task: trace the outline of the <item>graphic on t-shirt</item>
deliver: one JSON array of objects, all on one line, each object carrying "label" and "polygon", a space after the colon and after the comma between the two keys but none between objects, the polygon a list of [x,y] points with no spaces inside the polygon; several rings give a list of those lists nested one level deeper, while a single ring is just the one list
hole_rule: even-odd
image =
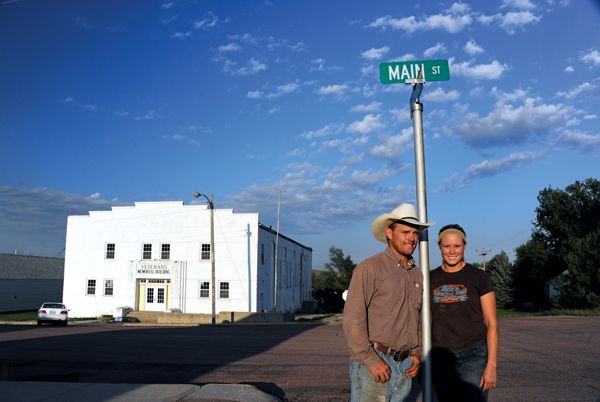
[{"label": "graphic on t-shirt", "polygon": [[464,285],[458,284],[445,284],[434,289],[433,294],[433,303],[448,303],[463,302],[467,301],[468,297],[468,293],[467,289]]}]

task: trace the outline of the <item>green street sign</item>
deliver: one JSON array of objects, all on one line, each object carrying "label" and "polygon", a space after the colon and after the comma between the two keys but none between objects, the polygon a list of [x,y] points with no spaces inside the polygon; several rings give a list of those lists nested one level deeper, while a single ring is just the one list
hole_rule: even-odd
[{"label": "green street sign", "polygon": [[393,62],[380,64],[379,68],[380,72],[380,81],[382,84],[411,83],[418,83],[434,81],[445,81],[450,79],[448,60],[426,60],[423,61]]}]

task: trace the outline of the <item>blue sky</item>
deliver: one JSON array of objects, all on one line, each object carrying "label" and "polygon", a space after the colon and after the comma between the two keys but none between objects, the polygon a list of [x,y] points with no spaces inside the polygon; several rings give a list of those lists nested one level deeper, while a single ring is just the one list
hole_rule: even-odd
[{"label": "blue sky", "polygon": [[[511,0],[478,2],[330,1],[0,1],[0,252],[19,252],[52,256],[63,254],[66,216],[141,201],[180,200],[192,204],[194,191],[214,194],[216,207],[259,213],[262,224],[276,226],[277,198],[281,188],[281,232],[313,248],[314,268],[321,267],[328,259],[329,246],[340,247],[357,262],[383,248],[370,234],[371,220],[402,202],[416,202],[413,132],[409,113],[410,85],[380,85],[378,64],[391,61],[449,59],[450,81],[426,83],[422,96],[429,219],[437,222],[429,234],[433,241],[441,224],[461,223],[469,236],[468,261],[482,261],[476,249],[504,250],[513,258],[514,248],[529,239],[539,191],[548,186],[558,188],[597,175],[600,167],[600,4],[591,0]],[[439,252],[431,246],[431,265],[439,264]]]}]

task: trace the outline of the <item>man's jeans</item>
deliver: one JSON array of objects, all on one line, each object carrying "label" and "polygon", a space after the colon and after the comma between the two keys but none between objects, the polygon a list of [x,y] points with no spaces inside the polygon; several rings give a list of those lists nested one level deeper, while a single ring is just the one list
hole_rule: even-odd
[{"label": "man's jeans", "polygon": [[385,383],[376,383],[368,368],[350,358],[351,400],[351,402],[402,402],[410,393],[412,385],[412,378],[407,378],[405,374],[406,370],[412,366],[412,360],[410,357],[400,362],[395,361],[391,356],[382,353],[376,350],[375,352],[387,363],[391,371],[390,379]]},{"label": "man's jeans", "polygon": [[461,352],[452,352],[445,349],[434,348],[432,351],[432,366],[433,382],[435,389],[436,395],[439,401],[468,401],[483,402],[487,401],[488,391],[482,392],[480,386],[480,381],[487,362],[487,347],[485,343],[472,349]]}]

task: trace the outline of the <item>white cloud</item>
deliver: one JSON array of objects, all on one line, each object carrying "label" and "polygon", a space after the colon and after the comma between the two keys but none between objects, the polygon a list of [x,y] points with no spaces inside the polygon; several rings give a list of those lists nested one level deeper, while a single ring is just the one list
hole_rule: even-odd
[{"label": "white cloud", "polygon": [[223,67],[223,71],[229,74],[239,76],[247,76],[256,74],[262,71],[267,70],[267,65],[261,62],[255,58],[251,58],[248,62],[246,66],[238,67],[236,62],[234,62],[226,59]]},{"label": "white cloud", "polygon": [[469,13],[469,6],[463,3],[454,3],[450,9],[446,10],[446,14],[439,14],[428,16],[420,20],[413,16],[400,18],[396,18],[389,16],[380,17],[366,26],[369,28],[377,28],[383,30],[389,29],[398,30],[402,30],[411,33],[418,31],[435,30],[441,30],[451,33],[455,33],[459,32],[472,23],[473,19]]},{"label": "white cloud", "polygon": [[393,109],[391,111],[393,118],[400,122],[407,122],[411,120],[411,117],[410,112],[407,107],[403,107],[399,108]]},{"label": "white cloud", "polygon": [[164,3],[160,6],[164,9],[169,9],[174,6],[174,3],[172,2],[167,2],[169,3]]},{"label": "white cloud", "polygon": [[361,67],[361,76],[366,77],[368,76],[373,77],[379,77],[379,72],[378,68],[374,65],[367,65],[369,66],[365,66]]},{"label": "white cloud", "polygon": [[265,92],[258,90],[254,91],[250,91],[246,94],[248,98],[257,99],[265,98],[266,99],[274,99],[280,97],[284,95],[289,94],[296,92],[300,89],[300,85],[296,83],[288,83],[281,85],[277,86],[273,91],[269,92]]},{"label": "white cloud", "polygon": [[82,105],[83,108],[89,111],[93,112],[97,111],[97,106],[93,104],[85,104],[87,105]]},{"label": "white cloud", "polygon": [[413,137],[413,128],[407,128],[402,130],[401,134],[382,137],[377,145],[373,146],[369,151],[370,155],[377,157],[383,157],[390,160],[398,159],[400,155],[410,147]]},{"label": "white cloud", "polygon": [[263,97],[263,93],[259,90],[255,90],[257,91],[248,91],[247,93],[247,97],[253,99],[259,99]]},{"label": "white cloud", "polygon": [[434,57],[440,54],[446,53],[446,49],[444,44],[439,42],[437,44],[425,50],[423,54],[426,58]]},{"label": "white cloud", "polygon": [[503,0],[502,3],[501,8],[509,7],[514,8],[526,10],[531,10],[535,8],[535,5],[529,0]]},{"label": "white cloud", "polygon": [[477,80],[482,79],[492,80],[499,79],[508,68],[508,66],[500,63],[496,60],[494,60],[488,64],[484,64],[472,65],[471,61],[459,63],[454,63],[454,58],[450,58],[450,68],[453,75],[466,77]]},{"label": "white cloud", "polygon": [[179,14],[176,14],[171,17],[163,18],[161,18],[162,23],[165,25],[167,25],[171,23],[176,20],[179,16]]},{"label": "white cloud", "polygon": [[334,123],[330,123],[320,129],[308,131],[303,133],[298,136],[306,139],[311,139],[318,138],[335,134],[340,133],[344,128],[343,124]]},{"label": "white cloud", "polygon": [[357,170],[353,171],[349,179],[349,182],[352,187],[360,187],[370,185],[370,186],[375,185],[379,183],[391,175],[391,173],[388,168],[384,168],[377,171],[372,171],[371,169],[364,171]]},{"label": "white cloud", "polygon": [[570,65],[566,67],[565,66],[564,72],[569,73],[571,73],[575,71],[574,67]]},{"label": "white cloud", "polygon": [[352,107],[351,111],[354,112],[364,112],[366,113],[371,112],[375,112],[379,111],[382,104],[381,102],[372,102],[368,104],[360,104],[353,107]]},{"label": "white cloud", "polygon": [[579,85],[575,88],[567,92],[565,92],[561,91],[557,93],[557,96],[563,97],[567,99],[571,99],[576,97],[586,92],[592,92],[597,90],[598,88],[597,86],[592,84],[588,82],[586,82]]},{"label": "white cloud", "polygon": [[318,58],[310,61],[312,65],[310,69],[311,72],[316,71],[333,71],[342,70],[342,68],[338,66],[334,65],[329,66],[328,64],[327,66],[326,60],[322,58]]},{"label": "white cloud", "polygon": [[249,33],[244,33],[246,34],[241,34],[233,35],[229,36],[230,39],[235,41],[239,41],[246,44],[253,45],[257,45],[259,42],[258,38],[253,35]]},{"label": "white cloud", "polygon": [[455,2],[446,11],[451,14],[465,14],[469,12],[471,8],[468,4],[460,2]]},{"label": "white cloud", "polygon": [[515,152],[501,159],[493,160],[485,160],[479,163],[470,166],[465,173],[465,179],[469,179],[493,176],[509,170],[511,170],[529,163],[543,155],[542,153],[536,152]]},{"label": "white cloud", "polygon": [[197,29],[201,29],[208,30],[212,28],[216,27],[219,22],[219,18],[211,11],[208,11],[208,16],[205,18],[194,22],[194,28]]},{"label": "white cloud", "polygon": [[531,11],[516,11],[514,12],[509,12],[505,14],[487,15],[477,15],[477,21],[484,25],[491,25],[492,23],[496,23],[508,33],[513,34],[519,29],[524,29],[527,25],[539,23],[542,17],[534,15]]},{"label": "white cloud", "polygon": [[580,151],[586,152],[590,152],[600,150],[600,135],[595,133],[595,135],[582,132],[566,130],[560,137],[560,140],[565,144]]},{"label": "white cloud", "polygon": [[520,88],[516,89],[511,92],[506,92],[501,90],[496,87],[493,87],[490,92],[492,96],[496,98],[498,102],[503,103],[508,103],[523,99],[528,95],[527,91]]},{"label": "white cloud", "polygon": [[230,44],[224,45],[218,47],[218,51],[222,53],[227,52],[231,52],[238,51],[242,48],[237,44],[238,43],[232,42]]},{"label": "white cloud", "polygon": [[303,155],[304,155],[304,150],[300,149],[301,148],[296,148],[291,151],[287,153],[287,156],[292,157],[299,157]]},{"label": "white cloud", "polygon": [[528,11],[523,11],[521,12],[510,12],[500,17],[500,26],[504,29],[509,33],[514,33],[518,28],[522,28],[530,24],[534,24],[540,21],[541,17],[535,15]]},{"label": "white cloud", "polygon": [[343,84],[336,84],[332,85],[320,87],[316,92],[320,95],[335,95],[340,97],[345,95],[345,93],[349,88],[347,85]]},{"label": "white cloud", "polygon": [[185,31],[187,32],[177,32],[173,34],[172,34],[171,38],[178,39],[183,39],[191,36],[191,32],[189,31]]},{"label": "white cloud", "polygon": [[575,112],[572,107],[559,104],[539,104],[537,99],[526,98],[520,106],[514,106],[500,102],[495,105],[495,109],[486,116],[481,116],[475,113],[469,113],[461,118],[461,122],[450,129],[468,143],[476,147],[485,147],[505,145],[512,145],[525,142],[535,136],[547,136],[551,130],[555,129]]},{"label": "white cloud", "polygon": [[355,132],[365,134],[381,128],[385,126],[381,122],[381,115],[368,114],[360,121],[356,121],[350,124],[347,129],[348,132]]},{"label": "white cloud", "polygon": [[149,110],[142,116],[135,117],[136,122],[137,121],[144,120],[153,120],[158,119],[163,117],[154,110]]},{"label": "white cloud", "polygon": [[590,49],[590,51],[581,57],[582,62],[590,63],[595,66],[600,66],[600,52],[594,49]]},{"label": "white cloud", "polygon": [[361,55],[364,59],[371,60],[378,60],[382,58],[389,52],[390,48],[387,46],[379,48],[372,48],[368,50],[361,53]]},{"label": "white cloud", "polygon": [[480,46],[472,39],[465,44],[465,45],[463,49],[466,53],[472,56],[478,54],[483,53],[484,49]]},{"label": "white cloud", "polygon": [[70,103],[74,102],[75,99],[71,96],[67,96],[69,97],[64,98],[62,102],[65,103]]},{"label": "white cloud", "polygon": [[435,90],[431,91],[427,91],[422,98],[426,101],[431,102],[439,102],[456,101],[460,97],[460,93],[456,90],[452,90],[447,92],[443,89],[438,86]]}]

